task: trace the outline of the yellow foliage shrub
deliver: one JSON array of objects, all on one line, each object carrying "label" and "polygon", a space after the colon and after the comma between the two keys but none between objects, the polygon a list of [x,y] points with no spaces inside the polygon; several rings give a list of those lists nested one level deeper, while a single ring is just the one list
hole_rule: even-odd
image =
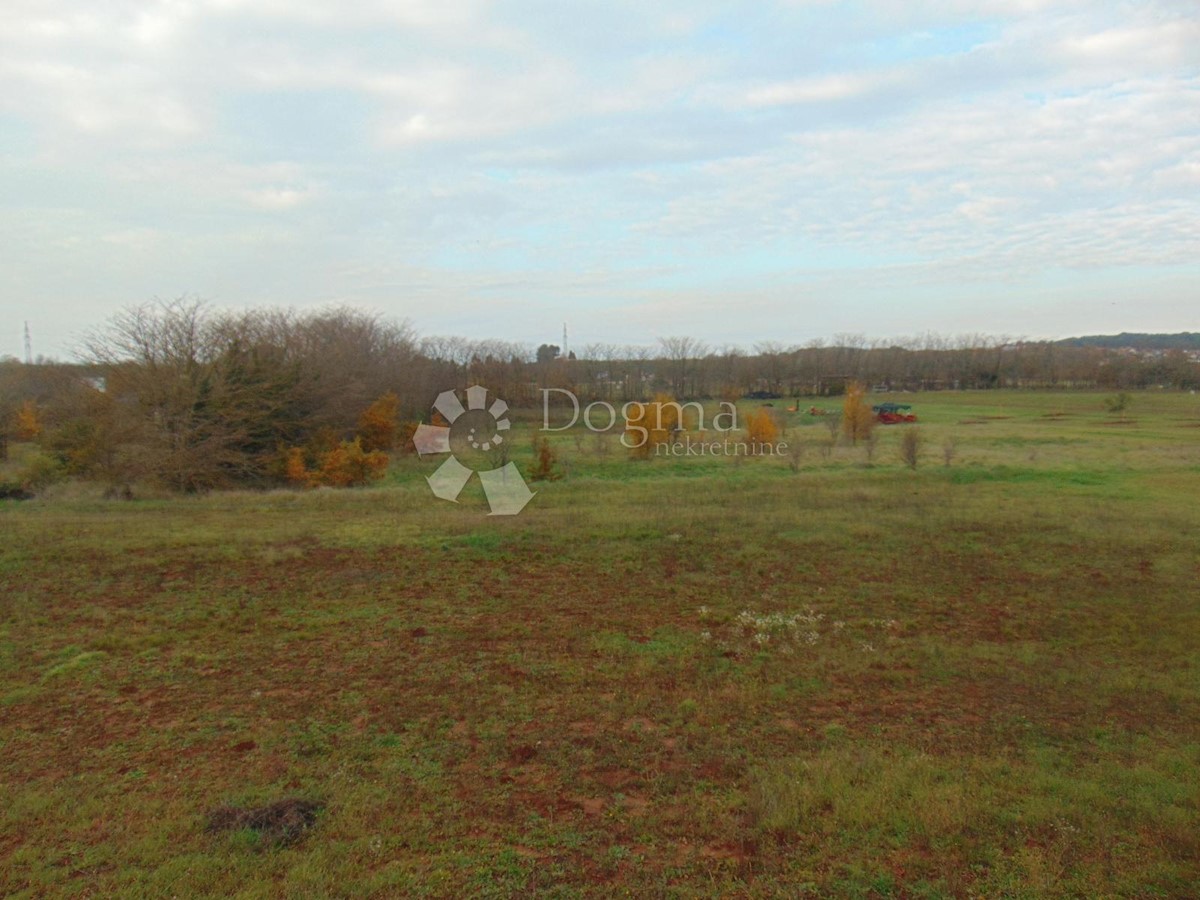
[{"label": "yellow foliage shrub", "polygon": [[285,452],[284,461],[284,476],[288,483],[299,486],[309,486],[312,482],[312,474],[307,467],[304,450],[299,447],[292,447]]},{"label": "yellow foliage shrub", "polygon": [[360,439],[356,438],[352,441],[344,441],[337,447],[322,456],[319,469],[316,474],[318,484],[336,487],[345,487],[363,485],[380,478],[385,474],[389,461],[387,454],[380,451],[364,451]]},{"label": "yellow foliage shrub", "polygon": [[43,429],[35,403],[31,400],[26,400],[16,411],[14,419],[14,436],[17,441],[32,441],[41,435]]},{"label": "yellow foliage shrub", "polygon": [[757,454],[761,452],[763,444],[775,444],[779,436],[779,429],[774,417],[769,410],[761,408],[746,416],[747,441],[750,445],[752,454]]},{"label": "yellow foliage shrub", "polygon": [[668,394],[658,394],[653,401],[634,405],[627,412],[625,431],[625,442],[634,458],[647,458],[653,453],[655,445],[669,442],[674,434],[680,427],[680,406]]},{"label": "yellow foliage shrub", "polygon": [[843,411],[841,426],[844,434],[852,443],[857,444],[859,440],[868,438],[876,423],[875,415],[866,399],[866,389],[860,382],[852,382],[848,385],[843,403]]},{"label": "yellow foliage shrub", "polygon": [[395,393],[388,392],[377,399],[360,415],[358,426],[358,432],[363,448],[367,451],[390,451],[395,447],[398,436],[399,424],[398,419],[399,399]]},{"label": "yellow foliage shrub", "polygon": [[312,487],[324,486],[345,487],[364,485],[381,478],[386,472],[389,462],[389,456],[381,451],[365,451],[360,440],[357,436],[353,441],[343,441],[331,449],[320,454],[318,468],[308,469],[304,448],[290,447],[284,454],[284,476],[290,484]]}]

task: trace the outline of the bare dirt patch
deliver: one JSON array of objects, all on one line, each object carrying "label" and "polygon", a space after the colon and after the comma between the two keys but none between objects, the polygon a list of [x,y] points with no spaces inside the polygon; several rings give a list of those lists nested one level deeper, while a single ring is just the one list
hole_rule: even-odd
[{"label": "bare dirt patch", "polygon": [[206,831],[214,832],[248,829],[257,832],[266,843],[282,846],[289,845],[296,842],[315,826],[318,814],[323,807],[319,802],[294,798],[289,798],[259,807],[247,809],[234,806],[222,806],[209,811]]}]

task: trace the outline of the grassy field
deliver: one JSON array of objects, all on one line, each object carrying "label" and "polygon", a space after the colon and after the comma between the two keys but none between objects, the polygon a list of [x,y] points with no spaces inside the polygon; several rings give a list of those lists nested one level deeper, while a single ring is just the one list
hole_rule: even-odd
[{"label": "grassy field", "polygon": [[[545,484],[521,516],[489,519],[477,484],[455,505],[434,499],[424,480],[438,461],[397,460],[387,484],[370,489],[104,501],[91,488],[61,484],[42,500],[0,503],[0,890],[8,896],[699,896],[953,897],[1196,896],[1200,864],[1200,396],[1139,393],[1122,420],[1095,394],[950,393],[914,396],[926,450],[915,471],[898,460],[899,427],[883,429],[869,465],[864,447],[829,447],[825,426],[796,414],[784,439],[803,448],[798,458],[627,460],[611,435],[554,435],[566,478]],[[321,804],[314,826],[288,844],[255,827],[207,829],[214,808],[256,806],[291,797]],[[515,458],[527,471],[527,438]]]}]

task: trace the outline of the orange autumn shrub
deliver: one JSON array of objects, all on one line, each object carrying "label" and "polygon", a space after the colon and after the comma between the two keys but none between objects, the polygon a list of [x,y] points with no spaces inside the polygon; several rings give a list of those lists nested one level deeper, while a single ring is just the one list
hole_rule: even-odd
[{"label": "orange autumn shrub", "polygon": [[358,432],[363,448],[367,451],[390,451],[396,446],[399,429],[398,413],[399,409],[399,399],[395,393],[389,392],[372,402],[360,416],[358,424]]},{"label": "orange autumn shrub", "polygon": [[283,467],[285,480],[290,484],[297,486],[312,486],[312,473],[308,469],[303,448],[293,447],[285,450]]},{"label": "orange autumn shrub", "polygon": [[26,400],[17,410],[14,417],[14,438],[19,441],[32,441],[41,435],[43,429],[36,405],[32,400]]},{"label": "orange autumn shrub", "polygon": [[289,448],[284,452],[283,463],[284,477],[290,484],[308,487],[348,487],[364,485],[382,478],[386,472],[389,462],[388,455],[381,451],[367,451],[363,447],[360,439],[356,437],[353,441],[342,441],[331,449],[319,453],[317,468],[309,469],[304,448],[296,447]]},{"label": "orange autumn shrub", "polygon": [[774,417],[769,410],[761,408],[747,415],[745,422],[747,442],[751,445],[751,452],[756,455],[761,451],[762,445],[776,443],[779,437],[779,429]]},{"label": "orange autumn shrub", "polygon": [[848,385],[843,403],[843,410],[841,425],[844,436],[854,444],[869,437],[876,422],[875,414],[866,398],[866,388],[856,380]]},{"label": "orange autumn shrub", "polygon": [[557,468],[557,456],[547,439],[543,437],[535,441],[535,461],[530,473],[530,481],[558,480],[562,475]]},{"label": "orange autumn shrub", "polygon": [[420,423],[412,420],[407,420],[400,423],[397,430],[397,436],[395,444],[395,448],[402,454],[410,455],[416,453],[416,447],[414,441],[415,434]]},{"label": "orange autumn shrub", "polygon": [[653,401],[634,405],[627,411],[625,427],[625,443],[630,449],[630,453],[633,458],[645,459],[653,455],[655,445],[670,442],[673,435],[680,426],[679,406],[668,394],[658,394]]},{"label": "orange autumn shrub", "polygon": [[359,438],[352,441],[343,441],[334,449],[322,455],[319,468],[315,474],[317,484],[335,487],[346,487],[363,485],[381,478],[386,472],[389,462],[387,454],[380,451],[365,451]]}]

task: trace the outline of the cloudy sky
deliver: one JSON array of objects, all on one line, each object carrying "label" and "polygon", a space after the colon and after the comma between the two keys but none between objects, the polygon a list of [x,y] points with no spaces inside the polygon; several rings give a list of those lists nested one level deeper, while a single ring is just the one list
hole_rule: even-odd
[{"label": "cloudy sky", "polygon": [[658,335],[689,335],[717,344],[799,343],[844,332],[886,337],[932,331],[1038,337],[1132,330],[1200,330],[1200,12],[1195,0],[857,0],[782,0],[747,3],[545,0],[0,0],[0,354],[21,355],[21,324],[29,319],[38,352],[66,356],[80,332],[130,303],[189,294],[229,307],[349,303],[410,320],[421,333],[553,342],[567,320],[575,347],[595,341],[650,344]]}]

